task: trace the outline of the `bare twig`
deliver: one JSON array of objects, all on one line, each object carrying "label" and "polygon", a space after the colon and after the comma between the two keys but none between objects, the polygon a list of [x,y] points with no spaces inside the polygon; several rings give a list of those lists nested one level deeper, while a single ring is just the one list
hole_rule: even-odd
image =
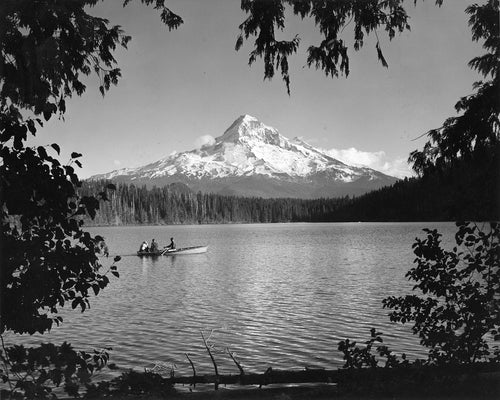
[{"label": "bare twig", "polygon": [[227,352],[231,358],[238,368],[240,372],[240,375],[243,376],[245,374],[243,369],[241,365],[235,358],[233,354],[228,347],[227,349],[226,347]]},{"label": "bare twig", "polygon": [[190,358],[188,353],[185,353],[185,355],[187,358],[192,368],[193,372],[193,384],[192,382],[193,387],[196,387],[196,372],[195,367],[191,359]]},{"label": "bare twig", "polygon": [[[214,389],[217,390],[218,390],[219,381],[219,377],[217,365],[215,360],[210,349],[204,336],[202,331],[201,330],[201,335],[206,349],[211,359],[214,366],[214,369],[216,378],[214,384]],[[212,331],[209,337],[210,338],[212,334],[213,331]]]},{"label": "bare twig", "polygon": [[1,343],[3,351],[3,354],[6,356],[1,358],[5,368],[5,372],[11,393],[12,393],[12,383],[9,374],[9,365],[11,364],[6,350],[4,340],[2,335],[0,335]]}]

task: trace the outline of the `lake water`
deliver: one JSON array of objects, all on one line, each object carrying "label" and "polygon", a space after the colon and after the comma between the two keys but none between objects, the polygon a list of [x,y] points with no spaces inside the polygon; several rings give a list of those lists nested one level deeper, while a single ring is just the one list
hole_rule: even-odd
[{"label": "lake water", "polygon": [[[443,242],[452,244],[455,228],[453,223],[320,223],[316,224],[277,224],[108,227],[88,229],[93,233],[104,235],[112,255],[123,255],[119,265],[120,279],[111,278],[111,284],[96,297],[91,299],[91,309],[83,313],[72,310],[63,310],[64,323],[49,334],[22,340],[34,344],[41,340],[57,343],[67,340],[76,348],[86,350],[108,346],[113,348],[110,361],[123,369],[132,368],[140,370],[153,364],[175,365],[176,374],[192,374],[185,353],[189,353],[200,374],[213,372],[210,359],[204,347],[201,332],[207,337],[214,350],[220,373],[238,373],[237,367],[224,352],[228,347],[248,372],[262,372],[270,366],[274,368],[301,368],[308,366],[335,368],[343,365],[342,355],[337,349],[338,341],[347,338],[367,340],[372,326],[384,333],[384,342],[396,352],[404,352],[412,358],[426,355],[408,327],[391,323],[381,303],[384,296],[409,294],[412,285],[404,276],[414,259],[411,246],[424,227],[437,228],[444,235]],[[177,246],[210,245],[207,254],[142,259],[134,255],[142,241],[154,238],[162,246],[168,243],[170,236],[174,236]],[[112,263],[111,257],[103,260],[104,267]],[[7,344],[18,339],[7,336]]]}]

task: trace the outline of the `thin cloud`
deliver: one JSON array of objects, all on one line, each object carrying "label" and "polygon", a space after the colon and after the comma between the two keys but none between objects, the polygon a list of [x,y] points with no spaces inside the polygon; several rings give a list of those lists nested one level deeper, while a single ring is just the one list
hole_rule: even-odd
[{"label": "thin cloud", "polygon": [[386,174],[400,178],[410,177],[415,175],[411,169],[405,157],[398,157],[392,160],[389,159],[384,151],[370,152],[363,151],[353,148],[347,149],[334,149],[328,150],[328,154],[337,159],[347,164],[368,167]]},{"label": "thin cloud", "polygon": [[199,137],[195,140],[195,144],[196,148],[201,148],[204,146],[211,145],[215,143],[215,138],[212,136],[207,134]]}]

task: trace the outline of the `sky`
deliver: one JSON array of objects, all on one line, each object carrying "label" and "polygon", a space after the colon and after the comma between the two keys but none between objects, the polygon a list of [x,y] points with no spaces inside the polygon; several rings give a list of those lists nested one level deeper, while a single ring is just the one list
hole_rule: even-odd
[{"label": "sky", "polygon": [[[127,50],[117,49],[115,56],[123,74],[119,84],[103,97],[99,94],[97,77],[89,77],[85,94],[68,101],[64,120],[50,120],[32,143],[37,144],[59,143],[63,162],[73,150],[82,153],[83,168],[77,172],[81,178],[126,167],[137,167],[156,161],[173,153],[192,150],[220,135],[241,115],[248,114],[275,128],[287,138],[299,137],[314,146],[329,151],[334,157],[351,164],[365,165],[394,176],[401,177],[412,175],[407,160],[410,152],[423,146],[427,138],[420,136],[429,130],[441,126],[446,118],[455,115],[454,105],[460,97],[472,93],[472,83],[481,78],[466,65],[470,59],[483,53],[480,44],[473,42],[464,9],[475,1],[445,0],[443,6],[436,7],[434,0],[406,1],[405,5],[410,16],[411,31],[399,34],[390,42],[384,32],[379,32],[380,43],[389,67],[385,68],[377,61],[374,37],[368,37],[361,51],[349,50],[350,72],[348,77],[332,78],[306,64],[306,49],[311,44],[319,44],[321,39],[313,22],[288,15],[286,29],[279,33],[278,39],[290,39],[297,33],[301,38],[299,52],[290,57],[291,95],[287,94],[286,88],[278,71],[272,81],[264,80],[263,64],[259,60],[250,67],[247,56],[252,49],[252,38],[237,52],[235,46],[239,24],[246,18],[238,0],[170,0],[166,4],[185,20],[178,30],[169,31],[153,8],[133,2],[123,9],[119,0],[108,0],[89,10],[91,14],[105,17],[114,25],[120,25],[132,38]],[[346,28],[343,33],[348,41],[353,33]]]}]

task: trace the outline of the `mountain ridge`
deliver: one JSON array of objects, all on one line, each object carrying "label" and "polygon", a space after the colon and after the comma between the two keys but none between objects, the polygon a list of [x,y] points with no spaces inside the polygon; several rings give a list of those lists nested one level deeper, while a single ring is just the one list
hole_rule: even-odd
[{"label": "mountain ridge", "polygon": [[205,145],[198,149],[174,154],[144,166],[135,168],[124,168],[107,173],[93,176],[90,180],[109,179],[119,182],[143,184],[149,187],[166,185],[175,182],[182,182],[195,191],[222,193],[242,196],[269,197],[291,197],[306,198],[357,195],[394,183],[397,179],[366,167],[359,167],[348,165],[334,158],[325,152],[310,145],[298,138],[289,139],[279,133],[277,129],[266,125],[247,113],[239,117],[219,136],[211,143]]}]

